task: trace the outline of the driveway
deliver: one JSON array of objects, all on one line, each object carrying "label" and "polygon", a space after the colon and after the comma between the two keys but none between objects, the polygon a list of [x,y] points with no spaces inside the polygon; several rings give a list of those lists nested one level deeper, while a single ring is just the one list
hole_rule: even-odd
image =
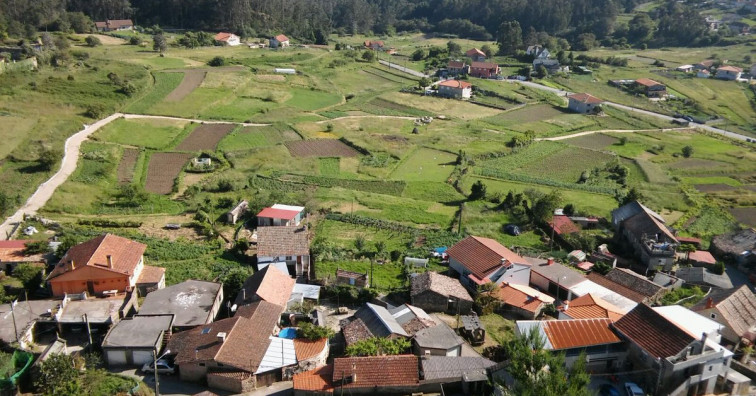
[{"label": "driveway", "polygon": [[411,75],[416,77],[423,78],[423,77],[427,78],[430,77],[426,74],[404,67],[401,66],[395,63],[386,61],[384,60],[379,60],[379,63],[383,65],[400,71]]},{"label": "driveway", "polygon": [[[160,395],[173,396],[193,395],[209,389],[210,388],[193,383],[181,381],[177,375],[160,375],[158,378]],[[154,390],[155,385],[154,374],[145,375],[139,370],[131,368],[132,369],[111,369],[110,372],[131,377],[143,382],[149,387]],[[213,392],[221,396],[231,395],[231,393],[220,391],[221,390],[212,389]]]}]

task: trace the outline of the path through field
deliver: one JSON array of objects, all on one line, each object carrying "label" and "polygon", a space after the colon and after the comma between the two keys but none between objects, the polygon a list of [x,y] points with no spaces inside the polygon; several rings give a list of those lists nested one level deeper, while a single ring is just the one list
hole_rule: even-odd
[{"label": "path through field", "polygon": [[611,129],[595,130],[580,132],[568,135],[544,138],[536,138],[535,141],[557,141],[588,135],[599,133],[625,133],[648,132],[665,132],[687,130],[691,128],[658,128],[656,129],[647,129],[627,130]]},{"label": "path through field", "polygon": [[184,71],[184,76],[179,85],[171,92],[166,96],[165,100],[169,102],[177,102],[182,100],[202,84],[207,73],[203,71]]},{"label": "path through field", "polygon": [[421,117],[414,116],[416,117],[408,116],[394,116],[372,115],[355,115],[351,116],[345,116],[328,119],[314,122],[317,124],[319,124],[348,119],[370,118],[389,119],[396,119],[415,120]]}]

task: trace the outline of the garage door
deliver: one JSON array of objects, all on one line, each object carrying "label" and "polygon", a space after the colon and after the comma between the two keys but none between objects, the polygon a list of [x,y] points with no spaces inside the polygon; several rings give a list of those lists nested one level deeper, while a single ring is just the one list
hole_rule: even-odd
[{"label": "garage door", "polygon": [[145,363],[154,361],[153,360],[153,355],[152,351],[133,351],[133,364],[136,365],[141,366]]},{"label": "garage door", "polygon": [[127,364],[126,356],[126,352],[123,350],[106,350],[106,358],[108,365],[113,366],[121,366]]}]

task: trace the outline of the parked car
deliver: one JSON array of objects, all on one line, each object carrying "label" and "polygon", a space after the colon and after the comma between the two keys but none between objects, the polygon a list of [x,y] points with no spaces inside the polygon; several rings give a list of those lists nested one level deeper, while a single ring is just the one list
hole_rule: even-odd
[{"label": "parked car", "polygon": [[612,385],[610,384],[604,384],[600,386],[599,391],[599,395],[602,396],[620,396],[620,394],[619,390]]},{"label": "parked car", "polygon": [[[157,362],[157,373],[162,374],[170,375],[175,373],[175,366],[171,365],[168,361],[160,358]],[[154,366],[154,362],[147,362],[142,367],[142,372],[147,373],[152,373],[155,371]]]},{"label": "parked car", "polygon": [[645,392],[636,384],[632,382],[626,382],[625,385],[625,389],[627,393],[627,396],[645,396]]}]

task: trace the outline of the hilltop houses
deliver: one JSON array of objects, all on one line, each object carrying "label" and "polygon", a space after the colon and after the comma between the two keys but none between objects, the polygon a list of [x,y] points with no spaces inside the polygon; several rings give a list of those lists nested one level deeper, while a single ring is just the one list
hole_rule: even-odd
[{"label": "hilltop houses", "polygon": [[474,236],[469,236],[447,250],[450,267],[458,273],[461,282],[469,289],[475,291],[477,287],[490,282],[500,285],[504,283],[524,285],[528,285],[530,278],[530,264],[523,258],[492,239]]}]

